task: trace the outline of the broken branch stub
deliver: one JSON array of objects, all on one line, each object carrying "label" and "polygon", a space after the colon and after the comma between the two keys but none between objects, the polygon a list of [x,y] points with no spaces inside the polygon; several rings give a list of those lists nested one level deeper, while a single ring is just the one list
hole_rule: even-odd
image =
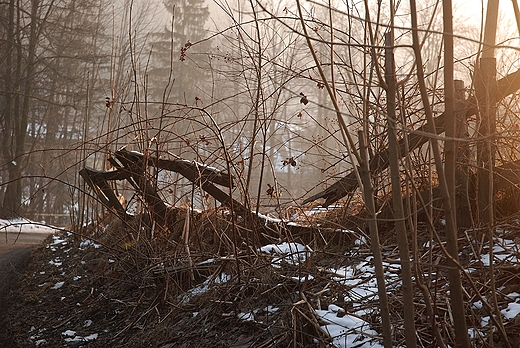
[{"label": "broken branch stub", "polygon": [[125,178],[125,175],[119,171],[102,172],[88,167],[81,169],[79,173],[85,181],[97,195],[102,204],[108,209],[114,211],[119,218],[124,219],[130,217],[113,191],[108,184],[108,180],[121,180]]},{"label": "broken branch stub", "polygon": [[[167,220],[167,206],[160,197],[156,189],[156,188],[146,175],[146,158],[133,156],[131,152],[125,150],[123,151],[117,151],[115,154],[116,158],[123,166],[135,183],[137,189],[141,195],[147,206],[151,217],[159,227],[168,229],[172,234],[175,230],[168,225]],[[173,239],[178,239],[179,235],[173,235]]]}]

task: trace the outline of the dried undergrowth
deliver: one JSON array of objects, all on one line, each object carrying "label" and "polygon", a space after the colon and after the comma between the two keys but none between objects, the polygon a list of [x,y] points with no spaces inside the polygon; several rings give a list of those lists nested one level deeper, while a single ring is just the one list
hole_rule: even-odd
[{"label": "dried undergrowth", "polygon": [[[266,235],[277,245],[284,244],[290,251],[255,244],[253,227],[240,220],[234,228],[227,210],[197,212],[183,208],[175,208],[179,226],[184,232],[182,243],[171,241],[164,231],[152,231],[146,217],[138,216],[132,220],[124,222],[109,215],[79,234],[64,233],[51,239],[34,253],[32,265],[12,298],[10,331],[16,346],[34,346],[38,341],[53,346],[63,346],[65,330],[73,330],[84,337],[93,332],[99,333],[95,340],[82,343],[89,346],[177,347],[293,347],[328,346],[333,341],[317,311],[336,307],[336,316],[353,315],[367,322],[373,330],[380,332],[381,326],[377,299],[368,290],[374,286],[374,278],[364,270],[371,267],[370,250],[361,229],[340,232],[351,235],[350,242],[336,243],[334,235],[316,233],[311,240],[308,233],[297,234],[298,230],[273,231],[265,226],[256,226]],[[500,347],[504,344],[491,326],[482,328],[481,323],[489,314],[484,306],[475,305],[479,300],[474,288],[484,297],[489,293],[488,270],[481,257],[487,253],[485,240],[476,232],[468,231],[460,240],[461,256],[470,277],[463,279],[467,295],[467,319],[469,327],[475,328],[474,345]],[[419,280],[428,286],[437,317],[435,325],[446,343],[452,345],[454,338],[444,257],[438,243],[433,242],[418,244]],[[387,286],[392,315],[394,346],[404,345],[404,335],[397,249],[391,238],[386,238],[383,247],[387,270]],[[511,256],[494,265],[501,310],[507,309],[511,301],[508,294],[520,291],[520,269],[514,262],[519,250],[509,250]],[[431,321],[426,312],[423,295],[416,287],[415,296],[417,336],[422,347],[435,345]],[[502,240],[505,251],[520,237],[520,226],[517,218],[510,218],[497,228],[496,245]],[[520,322],[515,317],[506,319],[504,323],[512,346],[519,346]],[[304,219],[310,224],[345,215],[341,208],[307,215]],[[429,241],[432,233],[424,226],[418,229],[419,240]],[[389,229],[380,232],[391,235],[393,231]],[[65,283],[58,289],[53,289],[61,282]]]}]

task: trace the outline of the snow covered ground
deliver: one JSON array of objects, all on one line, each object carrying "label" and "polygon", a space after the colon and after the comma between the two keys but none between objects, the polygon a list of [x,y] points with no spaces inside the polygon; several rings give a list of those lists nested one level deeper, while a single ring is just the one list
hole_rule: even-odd
[{"label": "snow covered ground", "polygon": [[60,229],[47,225],[43,222],[39,223],[27,219],[19,218],[14,219],[0,219],[0,233],[5,232],[13,233],[24,232],[39,233],[43,233],[47,234],[56,232]]}]

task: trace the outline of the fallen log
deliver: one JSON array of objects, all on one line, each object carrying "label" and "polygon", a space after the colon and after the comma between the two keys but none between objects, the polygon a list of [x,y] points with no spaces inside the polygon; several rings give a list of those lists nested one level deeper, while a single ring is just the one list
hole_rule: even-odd
[{"label": "fallen log", "polygon": [[176,172],[200,187],[223,205],[227,206],[240,215],[251,214],[243,205],[218,188],[213,183],[228,187],[234,187],[232,176],[215,168],[209,167],[202,164],[177,158],[173,160],[161,159],[151,156],[146,156],[137,152],[122,149],[116,152],[108,161],[117,169],[109,171],[100,171],[86,167],[81,170],[80,174],[86,182],[96,193],[100,201],[105,207],[114,212],[122,219],[129,218],[128,214],[117,198],[107,181],[116,180],[127,180],[141,196],[147,206],[151,217],[158,227],[165,228],[172,232],[172,239],[178,239],[181,232],[173,228],[168,220],[168,208],[157,192],[156,187],[146,174],[146,168],[150,166]]},{"label": "fallen log", "polygon": [[[115,169],[108,171],[101,171],[86,167],[79,172],[81,176],[96,193],[101,203],[120,218],[125,220],[130,216],[121,204],[108,182],[115,180],[127,180],[141,196],[147,206],[151,219],[159,226],[169,230],[171,240],[179,240],[183,230],[173,226],[179,221],[173,221],[167,205],[163,202],[151,180],[146,175],[146,167],[151,166],[177,172],[198,186],[216,199],[224,206],[228,207],[238,215],[243,217],[242,222],[247,221],[254,222],[254,232],[258,241],[267,242],[276,241],[288,234],[305,242],[318,241],[340,245],[348,244],[352,242],[354,235],[348,232],[329,228],[319,228],[315,226],[302,226],[291,222],[267,217],[261,214],[252,212],[243,205],[215,186],[213,182],[228,186],[232,185],[232,178],[214,168],[206,167],[201,164],[180,159],[168,160],[145,156],[144,154],[123,149],[116,152],[109,160]],[[252,241],[249,236],[246,240]]]},{"label": "fallen log", "polygon": [[158,158],[154,156],[145,156],[144,154],[134,151],[130,151],[123,149],[115,152],[115,156],[121,155],[122,156],[133,161],[143,161],[146,165],[153,166],[157,168],[176,172],[186,177],[183,173],[194,173],[194,181],[205,181],[212,182],[219,185],[227,187],[234,187],[234,181],[232,176],[228,173],[195,161],[190,161],[178,158],[171,160],[170,159]]},{"label": "fallen log", "polygon": [[137,152],[132,152],[125,149],[116,151],[115,156],[119,159],[121,158],[131,162],[145,164],[159,168],[176,172],[180,174],[193,183],[199,186],[223,205],[230,207],[235,211],[241,215],[245,214],[247,210],[242,204],[234,199],[211,183],[213,182],[220,185],[228,187],[234,187],[233,179],[230,175],[215,168],[205,166],[199,163],[178,159],[173,160],[159,159],[153,156],[147,157],[142,154]]},{"label": "fallen log", "polygon": [[[354,171],[351,172],[324,190],[304,200],[303,204],[309,203],[321,199],[325,199],[324,203],[320,204],[324,207],[327,207],[349,194],[354,192],[358,186],[357,178]],[[419,148],[429,140],[428,133],[437,135],[444,132],[445,114],[443,113],[434,119],[435,129],[430,129],[427,124],[424,125],[415,130],[412,130],[408,138],[408,151],[413,151]],[[501,100],[507,96],[514,93],[520,89],[520,70],[519,70],[504,77],[497,82],[497,100]],[[389,164],[388,157],[388,149],[383,149],[375,154],[370,161],[369,165],[371,173],[377,173],[387,168]],[[465,101],[466,117],[469,117],[477,113],[477,102],[474,96]],[[405,154],[405,140],[401,139],[399,142],[400,151],[401,155]]]}]

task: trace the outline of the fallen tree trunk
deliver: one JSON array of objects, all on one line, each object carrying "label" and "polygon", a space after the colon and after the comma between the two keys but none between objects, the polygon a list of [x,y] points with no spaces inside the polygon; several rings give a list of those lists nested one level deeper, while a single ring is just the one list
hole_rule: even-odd
[{"label": "fallen tree trunk", "polygon": [[[351,172],[324,190],[304,200],[303,204],[309,203],[319,199],[326,199],[322,206],[327,207],[349,194],[354,192],[358,186],[358,182],[354,171]],[[445,118],[445,114],[443,113],[434,119],[435,123],[435,129],[430,129],[427,124],[424,125],[415,130],[412,130],[408,138],[408,151],[410,152],[419,148],[427,142],[429,134],[440,134],[444,132]],[[514,93],[520,89],[520,70],[519,70],[501,79],[497,82],[497,100],[501,100],[507,96]],[[384,149],[374,154],[369,164],[372,173],[377,173],[387,168],[389,164],[389,156],[388,149]],[[477,114],[477,102],[474,96],[465,101],[466,109],[465,113],[467,117]],[[400,154],[406,153],[405,148],[405,139],[399,140]]]},{"label": "fallen tree trunk", "polygon": [[178,159],[172,160],[160,159],[124,149],[118,151],[108,160],[116,169],[108,171],[101,171],[86,167],[81,170],[80,174],[87,183],[96,193],[101,203],[120,218],[126,220],[131,217],[119,201],[108,182],[115,180],[127,180],[143,199],[148,208],[152,220],[159,226],[169,230],[171,234],[170,239],[179,241],[183,229],[173,228],[176,222],[168,212],[169,209],[160,197],[154,184],[147,176],[145,168],[149,166],[177,172],[198,186],[216,199],[224,206],[228,207],[236,214],[245,218],[253,217],[255,224],[254,231],[263,242],[271,242],[276,241],[288,234],[305,242],[318,241],[340,245],[351,243],[355,235],[348,231],[312,226],[302,226],[291,222],[274,219],[250,211],[245,206],[217,187],[213,183],[225,186],[233,186],[231,176],[214,168],[207,167],[199,163]]},{"label": "fallen tree trunk", "polygon": [[103,205],[123,219],[129,218],[128,214],[117,198],[107,181],[116,180],[128,180],[143,199],[147,207],[151,217],[158,227],[168,229],[172,234],[173,239],[179,239],[181,231],[173,229],[168,218],[168,211],[167,206],[160,196],[155,185],[146,174],[148,165],[158,168],[173,171],[179,173],[212,196],[223,205],[228,207],[238,214],[244,216],[248,213],[247,209],[239,202],[235,200],[223,191],[216,187],[213,183],[228,187],[234,187],[233,178],[229,174],[196,162],[179,159],[170,160],[166,159],[158,159],[152,156],[146,156],[140,153],[123,149],[115,152],[114,156],[108,160],[117,169],[105,172],[86,167],[81,170],[80,174],[91,188],[96,192],[98,198]]},{"label": "fallen tree trunk", "polygon": [[247,211],[243,205],[215,186],[212,182],[223,186],[230,187],[234,186],[232,176],[217,169],[205,166],[202,164],[180,159],[171,160],[163,159],[158,159],[152,156],[147,157],[140,153],[123,150],[116,151],[115,155],[117,159],[121,159],[135,163],[141,163],[158,168],[177,172],[193,183],[199,186],[223,205],[228,206],[241,215],[245,214]]}]

